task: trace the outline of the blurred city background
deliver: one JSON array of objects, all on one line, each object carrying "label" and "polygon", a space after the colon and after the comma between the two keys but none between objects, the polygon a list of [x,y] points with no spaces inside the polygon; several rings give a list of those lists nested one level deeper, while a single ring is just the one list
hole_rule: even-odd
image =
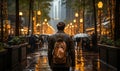
[{"label": "blurred city background", "polygon": [[[51,71],[48,64],[47,55],[48,42],[47,41],[49,36],[56,33],[57,31],[56,24],[61,21],[65,22],[66,26],[64,31],[69,35],[73,38],[72,39],[76,41],[76,38],[82,38],[82,41],[83,45],[77,46],[77,41],[75,46],[76,50],[76,71],[120,71],[120,18],[120,0],[0,0],[0,71],[16,71],[20,70],[21,71]],[[31,48],[30,39],[33,36],[35,40],[34,45],[34,49]],[[87,46],[85,45],[83,44],[87,44]],[[81,48],[78,47],[83,47]]]}]

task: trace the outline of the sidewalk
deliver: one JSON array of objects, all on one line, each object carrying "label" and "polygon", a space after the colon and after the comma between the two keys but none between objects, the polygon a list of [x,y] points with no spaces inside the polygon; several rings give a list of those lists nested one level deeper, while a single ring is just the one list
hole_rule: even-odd
[{"label": "sidewalk", "polygon": [[[91,51],[82,51],[82,50],[81,48],[78,54],[77,49],[76,52],[76,59],[75,57],[76,61],[76,64],[75,71],[114,71],[104,66],[102,68],[100,65],[99,58],[99,54]],[[31,54],[27,56],[27,65],[25,69],[22,71],[51,71],[51,70],[48,64],[47,51],[47,45],[45,45],[45,46],[40,49],[40,48],[34,53]]]}]

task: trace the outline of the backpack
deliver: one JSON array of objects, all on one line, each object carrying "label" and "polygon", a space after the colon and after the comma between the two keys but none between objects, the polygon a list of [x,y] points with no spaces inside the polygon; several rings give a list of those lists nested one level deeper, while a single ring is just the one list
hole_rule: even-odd
[{"label": "backpack", "polygon": [[58,38],[58,41],[57,39],[54,45],[53,54],[53,63],[56,64],[65,64],[66,62],[66,57],[67,59],[66,55],[67,56],[66,52],[67,54],[66,50],[66,46],[67,46],[65,41],[61,38]]}]

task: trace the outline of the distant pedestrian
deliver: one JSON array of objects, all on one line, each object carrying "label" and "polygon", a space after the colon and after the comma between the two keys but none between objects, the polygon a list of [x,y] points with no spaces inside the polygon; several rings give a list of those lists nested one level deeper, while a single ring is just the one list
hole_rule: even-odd
[{"label": "distant pedestrian", "polygon": [[96,51],[97,48],[95,47],[97,44],[96,45],[97,41],[96,43],[97,38],[95,38],[96,36],[94,32],[92,35],[92,49]]},{"label": "distant pedestrian", "polygon": [[29,38],[29,43],[31,47],[30,46],[30,51],[33,53],[35,51],[36,45],[36,39],[34,35],[31,35]]},{"label": "distant pedestrian", "polygon": [[82,38],[78,37],[77,39],[76,37],[77,46],[77,50],[79,50],[79,52],[82,47]]},{"label": "distant pedestrian", "polygon": [[43,46],[43,39],[41,35],[39,38],[40,46],[41,49]]},{"label": "distant pedestrian", "polygon": [[48,54],[49,64],[52,70],[53,71],[70,71],[70,68],[71,66],[73,71],[74,71],[75,65],[75,51],[73,38],[72,40],[71,37],[68,35],[64,33],[65,23],[63,22],[59,22],[57,25],[58,32],[57,33],[52,35],[49,37],[48,46]]},{"label": "distant pedestrian", "polygon": [[7,41],[9,41],[14,37],[12,35],[8,35],[8,37]]}]

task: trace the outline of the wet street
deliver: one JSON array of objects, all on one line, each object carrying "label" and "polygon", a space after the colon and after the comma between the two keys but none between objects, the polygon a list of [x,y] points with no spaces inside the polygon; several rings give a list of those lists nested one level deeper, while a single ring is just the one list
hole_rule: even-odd
[{"label": "wet street", "polygon": [[[76,62],[75,71],[114,71],[114,70],[104,67],[106,66],[101,67],[103,66],[100,66],[99,58],[99,54],[92,51],[83,51],[81,48],[78,52],[76,49],[76,59],[75,57]],[[45,47],[39,48],[37,48],[39,49],[35,51],[35,52],[28,55],[27,56],[27,65],[25,69],[22,71],[51,71],[51,70],[48,64],[47,51],[47,45],[43,46]]]}]

